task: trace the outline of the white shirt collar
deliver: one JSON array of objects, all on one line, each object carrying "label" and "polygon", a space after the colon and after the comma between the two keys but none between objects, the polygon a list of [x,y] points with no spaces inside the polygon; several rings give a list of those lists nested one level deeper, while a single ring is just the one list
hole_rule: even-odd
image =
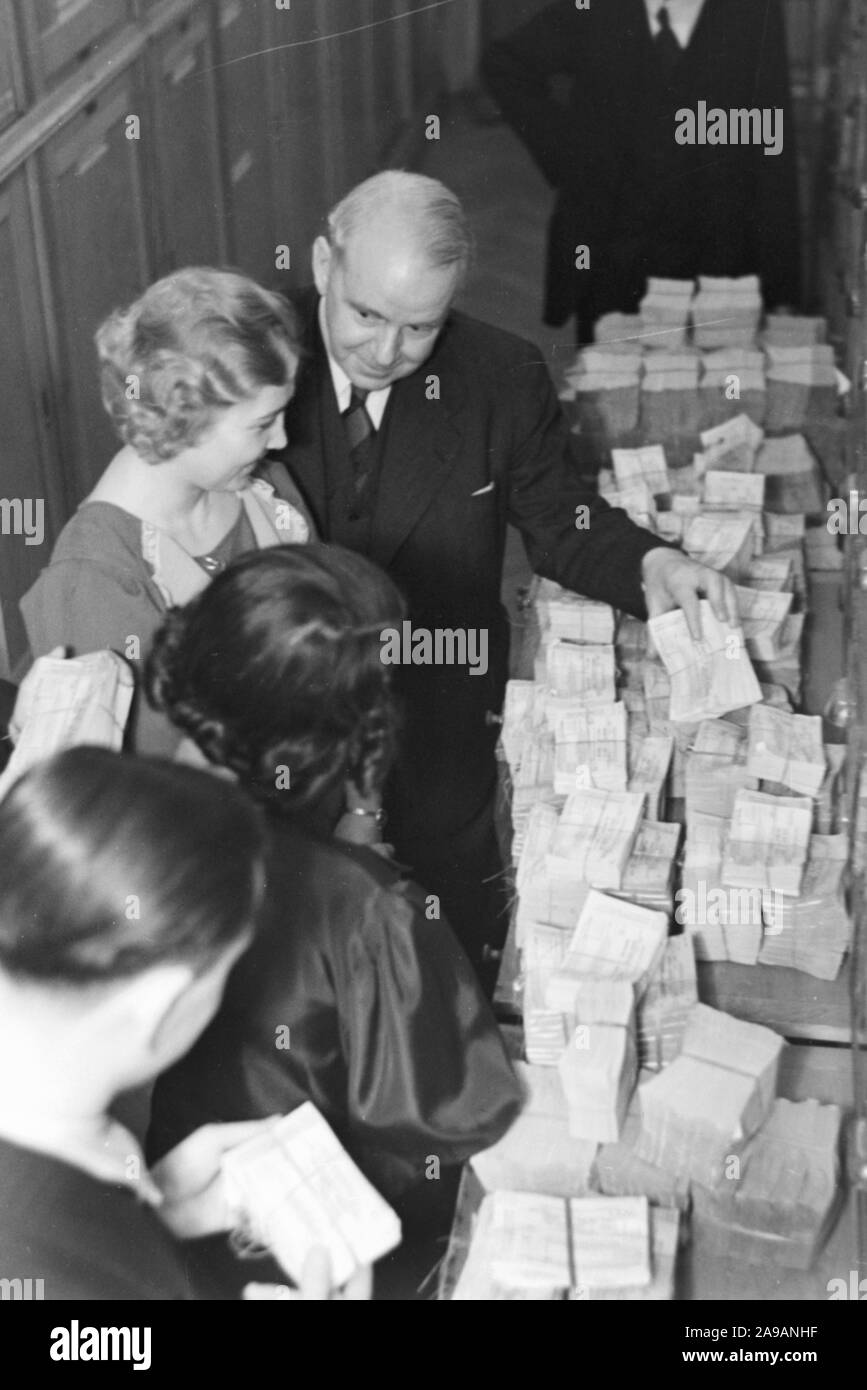
[{"label": "white shirt collar", "polygon": [[[332,355],[324,309],[324,300],[320,298],[318,309],[318,321],[328,359],[331,375],[339,410],[342,414],[347,409],[350,403],[352,383],[342,368]],[[380,428],[391,390],[390,384],[384,388],[369,392],[364,406],[375,430]]]},{"label": "white shirt collar", "polygon": [[665,3],[668,10],[671,28],[683,49],[689,44],[705,0],[644,0],[652,35],[656,35],[661,29],[655,16]]}]

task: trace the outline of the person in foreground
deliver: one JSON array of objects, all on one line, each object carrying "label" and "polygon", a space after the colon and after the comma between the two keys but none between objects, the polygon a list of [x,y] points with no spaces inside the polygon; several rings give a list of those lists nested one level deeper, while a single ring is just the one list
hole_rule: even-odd
[{"label": "person in foreground", "polygon": [[[18,781],[0,807],[0,1050],[7,1061],[0,1073],[0,1279],[39,1278],[45,1300],[181,1300],[226,1296],[221,1290],[193,1282],[182,1242],[229,1228],[229,1216],[220,1179],[220,1155],[257,1132],[256,1122],[202,1128],[149,1172],[136,1139],[110,1113],[119,1094],[144,1084],[185,1052],[216,1010],[227,973],[250,940],[262,892],[264,835],[259,815],[240,790],[203,772],[80,746],[38,765]],[[329,1280],[319,1251],[305,1273],[304,1296],[326,1298]],[[351,1296],[364,1296],[368,1275],[354,1283]]]},{"label": "person in foreground", "polygon": [[[401,601],[389,578],[370,562],[340,547],[314,544],[262,552],[237,560],[188,606],[171,614],[155,638],[146,674],[148,693],[216,768],[229,769],[266,809],[271,837],[261,931],[231,974],[222,1008],[195,1047],[157,1082],[148,1149],[158,1157],[204,1122],[248,1119],[291,1110],[309,1098],[331,1124],[356,1162],[405,1220],[426,1219],[462,1161],[500,1138],[521,1107],[521,1091],[488,1004],[437,900],[380,850],[378,795],[393,756],[397,717],[388,666],[381,661],[381,630],[402,617]],[[362,845],[334,837],[349,822],[361,827]]]},{"label": "person in foreground", "polygon": [[[129,662],[137,675],[151,638],[169,606],[185,603],[235,556],[253,549],[306,540],[311,532],[303,503],[280,464],[264,465],[266,451],[286,444],[281,415],[293,389],[298,360],[294,312],[287,302],[242,275],[200,266],[180,270],[155,283],[127,309],[111,314],[97,332],[103,400],[123,445],[61,533],[49,563],[20,604],[34,658],[60,647],[73,657],[108,647]],[[136,702],[128,726],[128,746],[141,753],[172,756],[179,741],[174,731],[141,702]]]}]

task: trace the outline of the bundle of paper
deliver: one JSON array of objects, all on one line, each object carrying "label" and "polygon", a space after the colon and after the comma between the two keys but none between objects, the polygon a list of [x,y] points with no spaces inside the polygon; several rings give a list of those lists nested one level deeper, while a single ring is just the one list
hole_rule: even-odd
[{"label": "bundle of paper", "polygon": [[675,610],[649,620],[649,628],[658,652],[671,678],[670,719],[674,722],[696,721],[721,715],[730,710],[758,702],[762,696],[746,650],[742,629],[718,620],[708,600],[700,600],[702,639],[698,643],[691,637],[683,610]]},{"label": "bundle of paper", "polygon": [[767,390],[767,424],[769,430],[777,431],[801,427],[812,416],[825,414],[832,417],[836,411],[838,387],[833,347],[818,344],[782,346],[771,344],[766,346],[768,364],[766,372]]},{"label": "bundle of paper", "polygon": [[825,318],[790,315],[778,315],[770,314],[766,316],[765,325],[761,338],[764,346],[795,346],[826,342],[827,324]]},{"label": "bundle of paper", "polygon": [[120,749],[133,693],[133,676],[127,664],[113,652],[105,650],[70,659],[47,656],[38,658],[20,686],[10,724],[14,748],[0,780],[0,800],[17,780],[32,765],[63,749],[82,744],[98,745],[113,749]]},{"label": "bundle of paper", "polygon": [[324,1119],[310,1102],[305,1102],[290,1114],[276,1120],[255,1137],[223,1154],[222,1173],[228,1203],[242,1227],[256,1242],[267,1247],[290,1277],[299,1282],[307,1256],[314,1247],[324,1248],[329,1256],[334,1287],[342,1286],[360,1267],[374,1263],[401,1242],[401,1224],[393,1211],[353,1163]]},{"label": "bundle of paper", "polygon": [[603,346],[582,349],[574,366],[567,371],[563,389],[559,395],[568,415],[578,427],[581,433],[616,438],[636,428],[639,414],[641,355],[635,344],[610,343]]},{"label": "bundle of paper", "polygon": [[[591,890],[584,904],[562,963],[550,979],[546,993],[546,1005],[574,1015],[577,1022],[627,1022],[634,1003],[644,992],[661,956],[667,932],[667,915]],[[610,1002],[614,1012],[608,1015],[593,1000],[593,987],[610,982],[622,983],[623,1010],[615,1000],[621,994],[600,989],[599,998],[603,1005]],[[580,1010],[582,1002],[586,1010],[582,1017]]]},{"label": "bundle of paper", "polygon": [[684,1176],[671,1172],[640,1157],[636,1151],[641,1129],[641,1086],[652,1079],[653,1072],[643,1069],[639,1076],[639,1085],[632,1097],[619,1140],[601,1145],[597,1150],[591,1174],[592,1183],[603,1193],[610,1196],[644,1196],[656,1208],[685,1211],[689,1204],[689,1182]]},{"label": "bundle of paper", "polygon": [[622,701],[613,704],[587,705],[574,713],[560,715],[555,728],[554,791],[566,796],[578,788],[589,787],[612,791],[625,791],[627,783],[626,750],[626,711]]},{"label": "bundle of paper", "polygon": [[566,696],[575,696],[585,701],[612,702],[615,698],[615,662],[613,645],[590,645],[554,638],[543,637],[537,660],[537,682],[548,685],[553,692]]},{"label": "bundle of paper", "polygon": [[703,453],[696,455],[695,467],[699,476],[709,468],[730,472],[752,472],[755,466],[756,455],[764,437],[764,431],[745,413],[741,413],[712,428],[702,431],[700,435]]},{"label": "bundle of paper", "polygon": [[750,714],[747,768],[752,775],[762,780],[774,782],[804,796],[816,796],[825,777],[826,767],[822,738],[822,718],[795,714],[761,705],[752,706]]},{"label": "bundle of paper", "polygon": [[695,283],[691,280],[679,280],[650,277],[647,284],[647,290],[639,305],[642,337],[645,346],[657,348],[674,348],[684,345],[687,340],[687,329]]},{"label": "bundle of paper", "polygon": [[765,419],[766,403],[765,360],[762,352],[741,347],[733,347],[704,352],[702,356],[703,371],[700,386],[703,419],[707,428],[712,428],[737,414],[744,414],[760,427]]},{"label": "bundle of paper", "polygon": [[753,557],[754,545],[754,529],[752,517],[722,513],[713,513],[684,518],[683,545],[687,553],[699,562],[737,579],[746,574]]},{"label": "bundle of paper", "polygon": [[568,1046],[570,1033],[567,1017],[548,1010],[532,1009],[524,1013],[524,1047],[528,1062],[538,1067],[556,1067]]},{"label": "bundle of paper", "polygon": [[764,511],[764,523],[766,539],[766,550],[768,554],[789,553],[794,561],[805,538],[806,522],[804,514],[790,514]]},{"label": "bundle of paper", "polygon": [[794,596],[791,591],[779,592],[738,585],[736,589],[739,614],[749,655],[752,660],[773,662],[781,657],[787,638],[785,624],[791,610]]},{"label": "bundle of paper", "polygon": [[567,1198],[581,1196],[588,1190],[591,1170],[596,1151],[596,1143],[576,1140],[569,1134],[567,1105],[558,1073],[550,1067],[538,1067],[518,1062],[515,1066],[525,1091],[525,1106],[505,1135],[493,1146],[474,1155],[471,1160],[472,1167],[487,1192],[498,1190],[525,1191]]},{"label": "bundle of paper", "polygon": [[627,863],[620,890],[608,890],[611,896],[620,897],[656,912],[664,912],[669,918],[674,910],[673,891],[676,855],[680,839],[681,828],[678,824],[645,820],[641,824],[634,848]]},{"label": "bundle of paper", "polygon": [[551,852],[547,855],[547,868],[550,875],[583,880],[598,888],[620,888],[627,861],[632,851],[644,810],[644,797],[641,793],[613,792],[588,789],[570,795],[563,808]]},{"label": "bundle of paper", "polygon": [[635,480],[643,481],[654,497],[667,496],[671,492],[668,471],[664,449],[659,445],[651,445],[642,448],[632,449],[614,448],[611,453],[617,487],[621,493],[626,492]]},{"label": "bundle of paper", "polygon": [[[627,726],[630,740],[640,741],[650,733],[649,722],[640,669],[640,663],[636,661],[627,671],[629,679],[640,683],[631,686],[628,679],[621,689],[621,698],[627,712]],[[628,767],[631,755],[628,749]]]},{"label": "bundle of paper", "polygon": [[687,825],[691,826],[697,813],[728,819],[733,812],[735,793],[742,788],[757,789],[758,782],[748,771],[746,765],[747,741],[746,732],[730,721],[710,720],[701,722],[687,756],[685,780],[686,810]]},{"label": "bundle of paper", "polygon": [[610,312],[599,317],[594,324],[593,333],[594,341],[624,352],[633,352],[636,348],[641,351],[641,338],[642,322],[640,314],[629,314],[617,312]]},{"label": "bundle of paper", "polygon": [[659,962],[637,1007],[637,1037],[639,1061],[642,1068],[657,1071],[668,1065],[681,1051],[687,1022],[693,1007],[698,1001],[695,953],[691,936],[687,933],[667,939]]},{"label": "bundle of paper", "polygon": [[637,1054],[634,1027],[603,1023],[577,1026],[557,1065],[569,1112],[569,1132],[573,1137],[587,1141],[612,1142],[619,1137],[637,1077]]},{"label": "bundle of paper", "polygon": [[737,346],[753,347],[762,311],[761,291],[758,278],[755,274],[736,278],[703,276],[698,276],[698,290],[692,303],[693,339],[697,346],[703,349]]},{"label": "bundle of paper", "polygon": [[603,1290],[592,1288],[573,1290],[569,1296],[569,1301],[671,1301],[674,1297],[676,1260],[679,1241],[680,1212],[652,1206],[649,1211],[652,1275],[650,1285],[614,1290]]},{"label": "bundle of paper", "polygon": [[649,351],[644,358],[644,374],[642,382],[642,390],[648,391],[676,390],[695,390],[698,384],[701,362],[699,354],[693,349],[686,347],[679,350],[667,349]]},{"label": "bundle of paper", "polygon": [[809,855],[800,898],[785,898],[778,894],[764,894],[765,933],[759,958],[761,963],[786,966],[822,979],[834,979],[838,975],[851,940],[851,923],[842,894],[841,881],[847,860],[848,844],[846,835],[814,835],[810,839]]},{"label": "bundle of paper", "polygon": [[809,1269],[828,1234],[837,1209],[840,1176],[839,1151],[841,1112],[836,1105],[824,1105],[813,1099],[799,1103],[777,1098],[764,1126],[746,1145],[739,1159],[739,1177],[725,1178],[710,1189],[697,1185],[693,1191],[696,1230],[709,1240],[710,1248],[736,1260]]},{"label": "bundle of paper", "polygon": [[515,761],[510,764],[513,826],[517,827],[520,818],[537,800],[550,797],[553,793],[555,747],[553,735],[546,729],[528,729],[520,740],[517,734],[512,752]]},{"label": "bundle of paper", "polygon": [[609,605],[584,598],[548,581],[544,581],[535,594],[534,605],[539,616],[541,630],[549,631],[554,638],[567,640],[574,643],[608,646],[614,642],[614,611]]},{"label": "bundle of paper", "polygon": [[704,490],[704,502],[707,507],[719,511],[754,511],[759,513],[763,510],[765,478],[760,474],[737,472],[710,469],[705,472],[703,480]]},{"label": "bundle of paper", "polygon": [[713,894],[712,902],[718,903],[717,894],[723,892],[721,883],[722,863],[729,822],[723,818],[693,810],[689,818],[682,882],[675,895],[676,907],[675,916],[676,922],[687,930],[692,940],[696,957],[701,960],[728,960],[728,949],[718,909],[713,913],[707,911],[709,895]]},{"label": "bundle of paper", "polygon": [[728,886],[771,889],[792,897],[800,894],[807,855],[812,819],[812,803],[808,797],[781,797],[745,790],[737,792],[722,869],[722,883]]},{"label": "bundle of paper", "polygon": [[766,475],[765,507],[767,511],[785,514],[825,514],[825,503],[818,465],[803,435],[795,433],[780,437],[766,439],[759,450],[756,459],[755,470]]},{"label": "bundle of paper", "polygon": [[629,770],[628,790],[645,794],[647,811],[650,818],[658,820],[662,818],[665,799],[665,788],[673,753],[674,741],[671,736],[647,735],[641,739],[629,761]]},{"label": "bundle of paper", "polygon": [[507,682],[505,693],[500,741],[506,760],[512,770],[518,765],[528,729],[533,730],[543,730],[545,726],[543,692],[534,681],[513,679]]},{"label": "bundle of paper", "polygon": [[[524,926],[529,920],[550,921],[548,914],[550,892],[546,869],[546,856],[551,848],[559,819],[559,806],[554,799],[537,801],[530,809],[525,822],[520,853],[517,859],[515,881],[517,896],[516,919],[516,943],[519,948],[524,944]],[[574,918],[562,925],[572,925]]]},{"label": "bundle of paper", "polygon": [[[669,450],[677,459],[682,455],[687,443],[690,449],[702,422],[698,383],[699,363],[697,355],[686,355],[655,351],[646,354],[644,375],[641,381],[640,404],[640,424],[643,437],[667,441]],[[682,447],[678,446],[678,439],[685,441]]]},{"label": "bundle of paper", "polygon": [[642,1124],[635,1148],[638,1155],[676,1175],[711,1186],[720,1178],[733,1145],[751,1136],[765,1120],[773,1104],[782,1038],[767,1028],[739,1020],[698,1003],[690,1015],[684,1035],[682,1052],[671,1064],[638,1089]]},{"label": "bundle of paper", "polygon": [[791,554],[783,553],[776,554],[772,553],[752,558],[747,574],[742,582],[744,586],[757,590],[784,593],[790,592],[794,594],[793,560]]},{"label": "bundle of paper", "polygon": [[587,1196],[569,1200],[547,1195],[499,1191],[484,1196],[476,1221],[468,1257],[452,1298],[460,1301],[520,1298],[519,1290],[532,1291],[546,1300],[561,1297],[569,1289],[579,1290],[646,1287],[650,1284],[650,1230],[647,1203],[642,1198],[615,1199]]}]

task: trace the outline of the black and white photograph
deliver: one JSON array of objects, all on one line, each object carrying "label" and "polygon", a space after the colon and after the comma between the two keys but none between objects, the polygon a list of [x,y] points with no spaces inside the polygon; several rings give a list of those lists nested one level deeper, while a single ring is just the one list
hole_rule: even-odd
[{"label": "black and white photograph", "polygon": [[[23,1365],[61,1376],[100,1362],[159,1375],[178,1368],[166,1304],[191,1302],[566,1301],[605,1303],[578,1332],[639,1371],[651,1341],[657,1368],[720,1363],[831,1366],[852,1315],[817,1306],[867,1298],[867,0],[0,0],[0,1302],[62,1305],[4,1317]],[[258,1335],[285,1338],[293,1314],[226,1313],[253,1372]]]}]

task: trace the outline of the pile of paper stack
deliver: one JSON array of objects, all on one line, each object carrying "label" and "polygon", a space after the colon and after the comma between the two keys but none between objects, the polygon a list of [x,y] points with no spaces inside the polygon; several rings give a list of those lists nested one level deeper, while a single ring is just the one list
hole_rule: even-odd
[{"label": "pile of paper stack", "polygon": [[685,346],[695,283],[691,280],[679,280],[649,277],[645,294],[639,305],[643,343],[656,349],[672,349]]},{"label": "pile of paper stack", "polygon": [[596,1142],[576,1140],[569,1132],[568,1109],[557,1069],[529,1065],[518,1062],[516,1067],[527,1097],[524,1109],[504,1136],[493,1146],[474,1155],[470,1162],[486,1191],[503,1190],[535,1192],[564,1198],[583,1195],[588,1189],[590,1173],[596,1150]]},{"label": "pile of paper stack", "polygon": [[839,1190],[839,1146],[841,1111],[836,1105],[822,1105],[813,1099],[799,1103],[777,1098],[767,1121],[738,1156],[736,1169],[710,1189],[698,1184],[693,1187],[693,1209],[697,1232],[706,1246],[732,1259],[764,1264],[768,1262],[803,1269],[809,1268],[835,1217]]},{"label": "pile of paper stack", "polygon": [[711,349],[736,346],[749,348],[754,345],[762,309],[760,284],[757,276],[749,275],[737,278],[698,276],[698,290],[691,304],[694,343],[701,348]]},{"label": "pile of paper stack", "polygon": [[769,1029],[739,1020],[698,1003],[693,1010],[685,1031],[682,1052],[670,1065],[638,1089],[641,1109],[641,1129],[635,1148],[639,1156],[675,1175],[714,1186],[734,1145],[754,1134],[769,1114],[776,1091],[777,1068],[783,1039]]}]

